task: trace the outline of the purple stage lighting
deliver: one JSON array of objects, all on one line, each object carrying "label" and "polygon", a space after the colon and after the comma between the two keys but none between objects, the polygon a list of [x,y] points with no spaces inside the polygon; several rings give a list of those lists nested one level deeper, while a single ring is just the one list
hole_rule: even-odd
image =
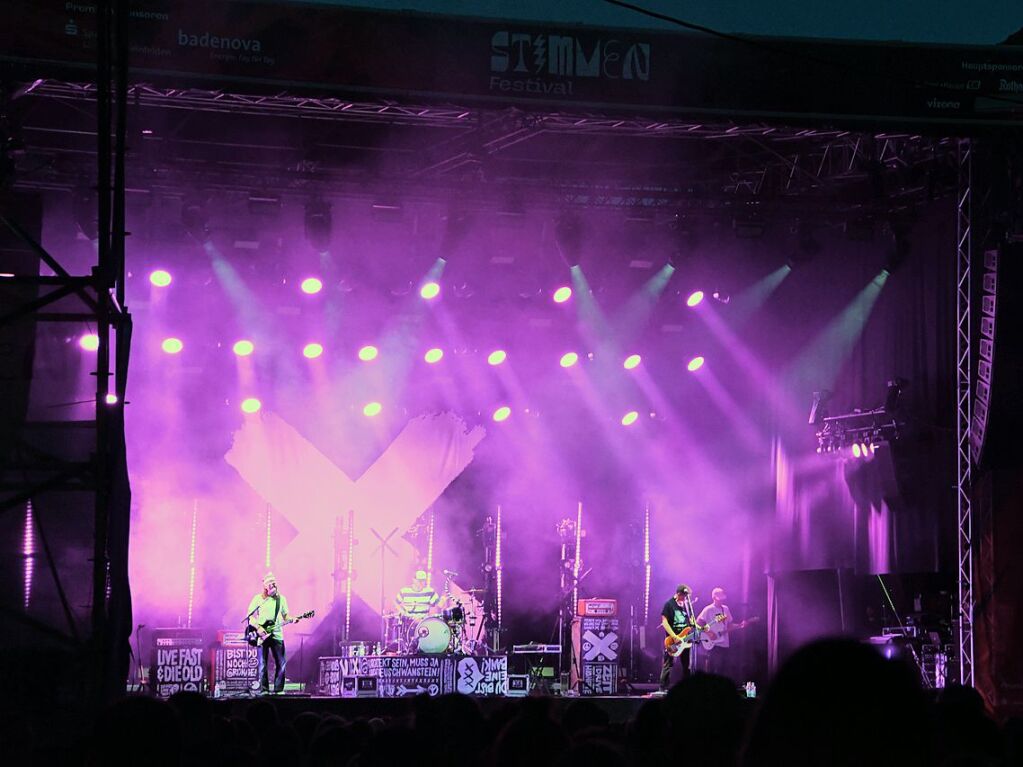
[{"label": "purple stage lighting", "polygon": [[567,368],[574,366],[578,361],[578,354],[574,352],[567,352],[560,359],[560,367]]},{"label": "purple stage lighting", "polygon": [[79,346],[86,351],[94,351],[98,350],[99,344],[99,337],[95,334],[87,334],[80,337],[79,342]]},{"label": "purple stage lighting", "polygon": [[444,352],[439,348],[434,347],[428,350],[424,355],[424,359],[427,363],[432,364],[439,362],[443,358]]},{"label": "purple stage lighting", "polygon": [[487,360],[489,365],[494,366],[502,364],[507,359],[507,353],[503,350],[495,350],[489,354]]},{"label": "purple stage lighting", "polygon": [[238,356],[248,356],[252,354],[254,350],[254,344],[249,340],[243,339],[236,342],[233,346],[233,352]]},{"label": "purple stage lighting", "polygon": [[112,393],[108,393],[105,398],[106,403],[109,405],[113,405],[118,402],[118,398],[116,394]]},{"label": "purple stage lighting", "polygon": [[183,343],[179,338],[171,337],[163,340],[161,347],[164,352],[168,354],[175,354],[180,353],[183,349]]},{"label": "purple stage lighting", "polygon": [[511,414],[511,409],[507,406],[502,406],[493,411],[492,419],[496,422],[502,422],[508,419]]},{"label": "purple stage lighting", "polygon": [[256,398],[245,398],[240,405],[242,411],[249,414],[253,414],[257,412],[261,409],[261,401]]},{"label": "purple stage lighting", "polygon": [[429,300],[436,298],[440,292],[440,287],[438,283],[431,281],[424,284],[423,285],[420,290],[420,294],[422,298]]},{"label": "purple stage lighting", "polygon": [[318,278],[314,277],[307,277],[301,283],[301,290],[305,293],[311,295],[319,293],[323,287],[322,281]]},{"label": "purple stage lighting", "polygon": [[697,356],[692,358],[687,365],[687,368],[690,372],[694,372],[700,369],[704,364],[705,360],[703,356]]},{"label": "purple stage lighting", "polygon": [[153,271],[150,275],[150,280],[151,284],[157,287],[165,287],[171,284],[172,280],[171,274],[165,270],[160,269]]},{"label": "purple stage lighting", "polygon": [[852,448],[852,453],[854,458],[861,458],[861,452],[860,445],[856,443],[853,443]]},{"label": "purple stage lighting", "polygon": [[703,301],[704,297],[704,292],[701,290],[697,290],[689,295],[686,301],[687,306],[691,307],[695,307]]},{"label": "purple stage lighting", "polygon": [[377,358],[379,351],[374,345],[366,345],[359,349],[358,356],[360,360],[366,362],[371,361]]},{"label": "purple stage lighting", "polygon": [[382,407],[381,403],[374,401],[366,404],[363,408],[363,414],[368,417],[373,417],[377,415],[382,411]]},{"label": "purple stage lighting", "polygon": [[563,303],[569,300],[572,295],[572,289],[567,286],[563,286],[554,291],[553,297],[554,303]]},{"label": "purple stage lighting", "polygon": [[314,359],[320,357],[323,353],[324,349],[321,344],[313,342],[305,345],[303,349],[303,355],[309,359]]},{"label": "purple stage lighting", "polygon": [[641,360],[641,356],[638,354],[632,354],[625,359],[623,365],[625,369],[630,370],[636,368],[640,364]]},{"label": "purple stage lighting", "polygon": [[622,418],[620,423],[624,426],[628,426],[636,422],[639,415],[637,411],[628,411]]}]

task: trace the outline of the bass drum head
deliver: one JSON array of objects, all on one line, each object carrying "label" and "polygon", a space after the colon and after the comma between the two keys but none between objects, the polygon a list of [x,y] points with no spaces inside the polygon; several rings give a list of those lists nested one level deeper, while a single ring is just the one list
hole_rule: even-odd
[{"label": "bass drum head", "polygon": [[418,651],[427,654],[439,654],[447,651],[451,641],[451,630],[441,617],[432,616],[422,620],[416,628],[417,646]]}]

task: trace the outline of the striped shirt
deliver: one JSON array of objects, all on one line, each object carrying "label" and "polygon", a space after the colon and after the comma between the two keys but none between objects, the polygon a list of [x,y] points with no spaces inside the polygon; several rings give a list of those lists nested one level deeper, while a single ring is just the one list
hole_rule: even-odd
[{"label": "striped shirt", "polygon": [[432,587],[426,586],[421,591],[409,585],[401,588],[395,599],[399,612],[407,616],[424,616],[428,614],[431,607],[439,602],[439,595]]}]

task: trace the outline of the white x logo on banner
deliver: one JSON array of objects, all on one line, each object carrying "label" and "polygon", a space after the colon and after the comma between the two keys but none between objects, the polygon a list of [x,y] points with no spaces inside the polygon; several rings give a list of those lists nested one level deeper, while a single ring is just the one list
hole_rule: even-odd
[{"label": "white x logo on banner", "polygon": [[608,631],[601,636],[590,630],[586,630],[583,635],[584,661],[615,661],[618,656],[618,636],[616,632]]}]

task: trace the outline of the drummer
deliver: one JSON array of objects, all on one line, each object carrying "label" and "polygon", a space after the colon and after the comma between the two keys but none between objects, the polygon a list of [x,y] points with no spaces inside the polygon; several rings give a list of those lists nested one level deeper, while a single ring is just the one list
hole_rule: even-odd
[{"label": "drummer", "polygon": [[440,598],[438,594],[427,582],[427,573],[423,570],[417,570],[414,575],[414,579],[411,585],[403,586],[395,597],[395,603],[399,614],[405,618],[420,619],[437,612]]}]

